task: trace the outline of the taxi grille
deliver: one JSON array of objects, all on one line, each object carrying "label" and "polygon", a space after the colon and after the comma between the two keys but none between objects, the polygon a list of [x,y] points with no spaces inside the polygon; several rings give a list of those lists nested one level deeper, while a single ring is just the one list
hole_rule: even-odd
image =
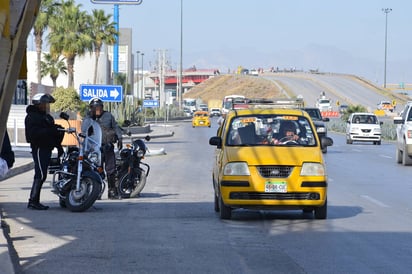
[{"label": "taxi grille", "polygon": [[285,178],[289,177],[293,169],[293,166],[258,166],[257,169],[258,170],[260,175],[265,178]]},{"label": "taxi grille", "polygon": [[266,193],[246,192],[231,192],[229,197],[231,198],[229,199],[240,200],[319,200],[320,198],[320,194],[315,192],[298,192],[292,193],[294,192],[284,193]]}]

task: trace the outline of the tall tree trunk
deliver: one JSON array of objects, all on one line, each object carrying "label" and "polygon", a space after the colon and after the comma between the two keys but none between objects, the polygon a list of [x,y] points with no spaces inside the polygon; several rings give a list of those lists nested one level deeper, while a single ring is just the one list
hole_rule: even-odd
[{"label": "tall tree trunk", "polygon": [[100,54],[100,49],[96,49],[95,54],[95,66],[94,71],[93,84],[96,84],[97,82],[97,73],[98,65]]},{"label": "tall tree trunk", "polygon": [[36,62],[37,68],[37,83],[40,84],[41,84],[41,78],[42,80],[41,73],[41,61],[42,43],[42,33],[39,33],[35,35],[36,50],[37,58],[37,64]]},{"label": "tall tree trunk", "polygon": [[68,77],[68,87],[74,87],[74,67],[75,55],[71,55],[71,56],[66,57],[67,61]]},{"label": "tall tree trunk", "polygon": [[57,77],[51,77],[53,84],[54,89],[56,89],[57,83]]}]

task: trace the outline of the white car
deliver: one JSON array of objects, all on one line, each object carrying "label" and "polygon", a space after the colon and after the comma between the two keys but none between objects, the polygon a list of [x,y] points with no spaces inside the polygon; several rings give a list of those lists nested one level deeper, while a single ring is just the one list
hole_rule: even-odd
[{"label": "white car", "polygon": [[403,165],[412,165],[412,133],[411,135],[412,129],[412,102],[408,102],[405,106],[399,117],[394,117],[394,122],[397,126],[396,131],[397,136],[396,145],[396,159],[397,163],[401,163]]},{"label": "white car", "polygon": [[351,144],[354,142],[372,142],[376,145],[381,145],[381,128],[382,122],[379,121],[375,114],[371,113],[363,113],[357,112],[359,113],[352,113],[349,117],[346,124],[346,143]]},{"label": "white car", "polygon": [[218,108],[211,108],[210,111],[210,115],[211,117],[215,116],[219,116],[217,117],[221,116],[221,110]]}]

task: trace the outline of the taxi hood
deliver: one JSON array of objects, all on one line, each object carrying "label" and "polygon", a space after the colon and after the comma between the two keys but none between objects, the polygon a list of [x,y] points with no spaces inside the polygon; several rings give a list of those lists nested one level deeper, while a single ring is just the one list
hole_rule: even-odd
[{"label": "taxi hood", "polygon": [[323,158],[321,150],[319,147],[297,147],[265,146],[241,147],[230,147],[226,146],[224,150],[225,156],[228,162],[245,161],[247,162],[249,166],[260,165],[280,165],[301,166],[305,162],[314,162],[323,163]]}]

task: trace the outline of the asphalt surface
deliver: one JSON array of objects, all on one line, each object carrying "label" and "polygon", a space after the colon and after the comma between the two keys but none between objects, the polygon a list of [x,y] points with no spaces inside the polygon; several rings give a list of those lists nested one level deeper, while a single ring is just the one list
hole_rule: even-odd
[{"label": "asphalt surface", "polygon": [[[0,219],[1,223],[0,240],[0,274],[12,274],[16,273],[11,253],[13,249],[9,247],[10,242],[8,238],[8,229],[7,225],[3,220],[2,196],[6,194],[0,193]],[[27,146],[22,146],[20,147],[13,147],[13,151],[15,152],[15,162],[13,168],[9,170],[5,177],[0,179],[0,185],[5,180],[11,180],[14,176],[33,170],[34,164],[31,155],[30,148]],[[155,125],[151,127],[151,131],[148,133],[133,134],[132,136],[124,136],[124,142],[125,144],[134,139],[143,138],[148,135],[152,138],[160,138],[173,136],[174,132],[170,131],[167,126]],[[154,154],[163,154],[167,153],[162,149],[150,151]]]}]

